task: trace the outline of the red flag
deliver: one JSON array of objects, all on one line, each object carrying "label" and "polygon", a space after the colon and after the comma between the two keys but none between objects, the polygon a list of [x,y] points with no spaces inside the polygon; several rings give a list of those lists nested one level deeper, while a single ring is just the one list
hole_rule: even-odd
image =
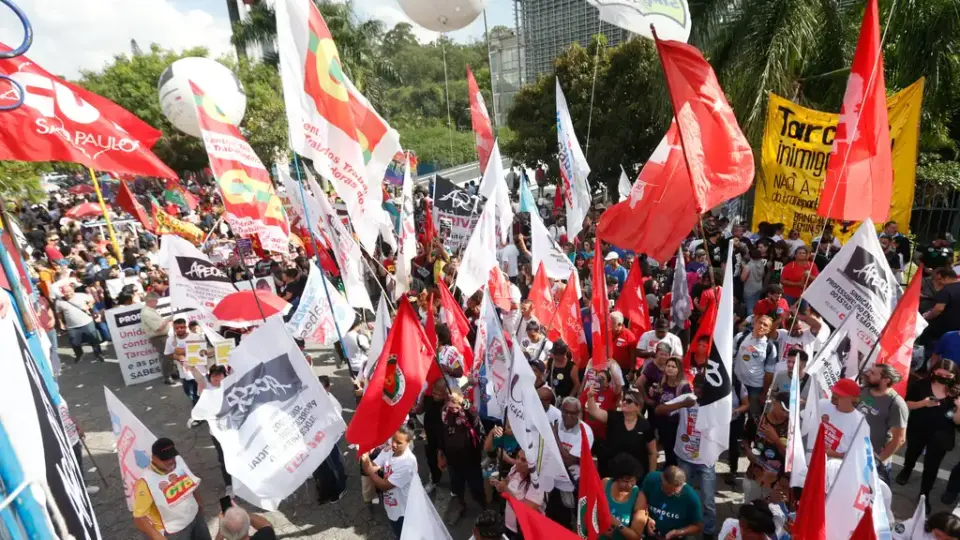
[{"label": "red flag", "polygon": [[[0,75],[8,76],[20,84],[25,92],[23,105],[0,115],[0,160],[37,161],[60,161],[80,163],[96,170],[169,178],[177,175],[149,150],[163,134],[132,114],[109,100],[50,74],[25,56],[0,60]],[[14,105],[19,98],[19,92],[10,90],[0,94],[0,106]],[[9,51],[9,46],[0,43],[0,50]]]},{"label": "red flag", "polygon": [[824,436],[826,423],[821,423],[809,465],[800,500],[793,529],[792,537],[807,540],[826,540],[826,517],[825,513],[826,485],[826,458]]},{"label": "red flag", "polygon": [[872,505],[866,506],[866,508],[857,526],[853,532],[849,540],[877,540],[877,537],[872,515]]},{"label": "red flag", "polygon": [[198,205],[198,201],[194,195],[192,194],[181,185],[178,180],[174,178],[166,179],[165,190],[166,191],[173,193],[175,197],[179,196],[182,201],[191,211],[195,211]]},{"label": "red flag", "polygon": [[581,540],[578,536],[554,521],[546,517],[541,513],[532,509],[523,502],[517,500],[508,492],[503,492],[502,496],[507,500],[516,515],[519,526],[523,534],[524,538],[537,539],[564,540]]},{"label": "red flag", "polygon": [[580,537],[590,540],[597,540],[600,534],[610,529],[612,523],[609,506],[603,484],[593,461],[589,441],[583,425],[581,425],[581,445],[579,491],[578,507],[586,510],[577,512],[578,520],[578,532]]},{"label": "red flag", "polygon": [[545,325],[549,325],[553,318],[556,308],[551,289],[551,285],[545,271],[542,260],[537,269],[532,286],[527,297],[533,304],[532,312],[536,319]]},{"label": "red flag", "polygon": [[444,321],[450,329],[452,345],[463,355],[463,368],[465,373],[471,372],[474,360],[473,351],[468,339],[468,335],[470,331],[470,324],[461,307],[450,292],[446,284],[442,283],[438,286],[440,293],[440,301],[444,317]]},{"label": "red flag", "polygon": [[683,358],[683,371],[689,383],[693,385],[694,371],[693,367],[694,358],[698,345],[705,336],[707,339],[704,346],[705,355],[702,361],[706,362],[709,358],[713,343],[713,338],[719,307],[719,299],[704,312],[696,333]]},{"label": "red flag", "polygon": [[476,139],[476,145],[482,173],[485,171],[495,142],[490,119],[483,97],[469,65],[466,66],[472,125]]},{"label": "red flag", "polygon": [[891,147],[880,38],[877,0],[868,0],[840,114],[832,150],[820,197],[818,215],[833,219],[861,221],[869,217],[880,224],[888,219],[893,180]]},{"label": "red flag", "polygon": [[124,180],[119,180],[120,188],[117,193],[115,201],[118,206],[129,214],[137,218],[146,230],[154,232],[154,224],[148,216],[145,209],[132,193]]},{"label": "red flag", "polygon": [[656,40],[678,126],[682,136],[683,150],[692,182],[697,213],[700,214],[746,192],[752,183],[754,175],[754,160],[750,146],[740,127],[711,66],[695,47],[681,42]]},{"label": "red flag", "polygon": [[646,254],[655,260],[665,262],[675,255],[678,247],[697,223],[698,217],[690,174],[687,169],[681,147],[679,131],[675,119],[663,139],[644,166],[632,187],[629,198],[610,207],[601,215],[597,228],[597,236],[607,242],[624,249],[629,249]]},{"label": "red flag", "polygon": [[877,364],[889,364],[895,368],[901,376],[901,381],[893,387],[901,396],[905,397],[910,370],[915,340],[917,336],[916,325],[919,313],[919,303],[923,270],[922,265],[918,272],[914,275],[907,289],[901,298],[878,340],[878,349]]},{"label": "red flag", "polygon": [[596,237],[592,271],[592,294],[591,303],[592,325],[592,361],[595,369],[603,369],[612,351],[610,340],[609,321],[609,304],[603,255],[602,255],[600,239]]},{"label": "red flag", "polygon": [[488,280],[488,287],[491,298],[495,306],[505,311],[511,310],[511,292],[510,283],[499,268],[496,266],[490,270],[490,276]]},{"label": "red flag", "polygon": [[644,289],[644,283],[641,273],[640,264],[635,262],[632,266],[615,305],[615,310],[623,314],[626,320],[631,321],[630,329],[637,337],[644,332],[651,330],[649,312]]},{"label": "red flag", "polygon": [[415,312],[408,299],[401,297],[393,324],[389,332],[374,373],[346,431],[346,437],[349,442],[360,446],[358,451],[361,455],[382,444],[401,426],[410,410],[414,405],[424,385],[428,369],[433,362],[434,349],[429,343]]},{"label": "red flag", "polygon": [[555,341],[562,338],[571,350],[572,356],[579,368],[585,366],[589,356],[589,350],[587,346],[576,283],[572,281],[577,279],[576,271],[572,271],[566,286],[560,298],[555,317],[552,318],[548,326],[548,340]]},{"label": "red flag", "polygon": [[430,200],[426,199],[424,204],[426,215],[425,213],[424,229],[422,241],[425,251],[429,251],[430,250],[434,240],[437,236],[437,231],[434,222],[432,205]]}]

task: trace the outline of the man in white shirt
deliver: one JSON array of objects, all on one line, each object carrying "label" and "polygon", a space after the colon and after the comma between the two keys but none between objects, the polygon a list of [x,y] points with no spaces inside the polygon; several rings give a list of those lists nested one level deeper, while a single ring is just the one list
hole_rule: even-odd
[{"label": "man in white shirt", "polygon": [[[564,398],[561,403],[561,420],[555,429],[558,445],[564,465],[570,478],[557,478],[554,489],[548,494],[546,512],[547,517],[565,526],[572,523],[576,488],[580,477],[580,459],[582,446],[581,429],[586,432],[588,443],[592,448],[594,437],[591,427],[581,420],[581,402],[575,397],[570,396]],[[569,508],[564,500],[571,504]]]},{"label": "man in white shirt", "polygon": [[531,322],[539,322],[532,312],[533,306],[533,302],[528,299],[523,299],[520,304],[520,314],[521,316],[519,324],[516,331],[513,335],[520,336],[521,342],[524,338],[521,334],[525,333]]},{"label": "man in white shirt", "polygon": [[824,426],[826,453],[828,457],[842,459],[849,448],[860,425],[864,418],[862,413],[856,409],[855,404],[860,394],[860,387],[853,379],[840,379],[831,389],[833,396],[829,399],[820,399],[819,408],[820,419]]},{"label": "man in white shirt", "polygon": [[555,395],[552,389],[549,386],[545,385],[537,389],[537,393],[542,405],[543,405],[549,424],[553,427],[558,427],[562,419],[562,413],[553,404],[555,401]]},{"label": "man in white shirt", "polygon": [[362,320],[358,317],[351,328],[343,337],[343,342],[344,354],[347,358],[349,370],[352,378],[359,379],[361,373],[365,371],[365,366],[368,360],[367,352],[371,345],[369,337],[361,331]]},{"label": "man in white shirt", "polygon": [[522,251],[530,256],[523,244],[523,239],[521,235],[517,235],[514,243],[509,243],[505,245],[499,250],[498,259],[503,269],[511,282],[516,283],[519,272],[519,256]]},{"label": "man in white shirt", "polygon": [[[164,351],[164,355],[172,358],[177,367],[182,385],[182,389],[193,405],[196,405],[199,398],[198,387],[196,380],[186,364],[186,343],[190,335],[186,319],[182,318],[178,318],[173,321],[173,333],[168,337]],[[197,423],[188,420],[188,427],[192,427]]]},{"label": "man in white shirt", "polygon": [[763,315],[755,319],[752,331],[742,333],[735,337],[735,353],[733,359],[733,368],[734,376],[747,388],[750,404],[750,414],[755,420],[759,421],[763,408],[765,394],[772,381],[778,360],[778,356],[775,343],[769,336],[773,322],[770,316]]},{"label": "man in white shirt", "polygon": [[816,349],[822,344],[819,340],[822,324],[820,320],[814,317],[794,312],[784,322],[784,328],[778,329],[776,338],[779,357],[776,372],[786,370],[788,353],[794,349],[801,349],[806,353],[808,358],[814,358]]},{"label": "man in white shirt", "polygon": [[643,333],[637,343],[636,352],[636,357],[644,360],[655,356],[657,345],[661,342],[669,344],[671,349],[671,356],[683,357],[683,347],[679,337],[669,332],[669,321],[660,317],[656,322],[654,330]]},{"label": "man in white shirt", "polygon": [[142,330],[148,337],[151,344],[161,357],[161,367],[163,372],[165,384],[172,385],[176,384],[172,376],[178,371],[169,356],[165,354],[166,343],[170,333],[171,321],[163,318],[157,311],[159,296],[153,292],[148,292],[144,300],[145,304],[140,313],[140,325]]},{"label": "man in white shirt", "polygon": [[85,293],[75,293],[72,285],[67,283],[60,290],[61,296],[55,300],[54,309],[58,322],[62,328],[66,329],[69,341],[75,355],[74,363],[78,363],[83,358],[83,343],[91,345],[97,361],[105,361],[100,345],[100,339],[94,323],[93,315],[93,298]]}]

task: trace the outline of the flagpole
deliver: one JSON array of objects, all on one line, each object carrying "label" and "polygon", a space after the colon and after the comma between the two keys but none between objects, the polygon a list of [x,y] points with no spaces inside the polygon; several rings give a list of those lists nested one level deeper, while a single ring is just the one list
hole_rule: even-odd
[{"label": "flagpole", "polygon": [[118,259],[122,259],[122,254],[119,247],[109,214],[108,210],[105,204],[96,174],[92,167],[88,167],[88,170],[91,177],[94,189],[106,223],[111,242],[115,250],[115,254]]},{"label": "flagpole", "polygon": [[588,126],[585,151],[584,156],[586,160],[589,153],[590,139],[592,123],[592,114],[594,106],[594,101],[597,76],[599,62],[600,42],[600,37],[602,30],[602,21],[598,15],[599,22],[598,27],[596,49],[594,61],[594,65],[590,106],[588,116]]}]

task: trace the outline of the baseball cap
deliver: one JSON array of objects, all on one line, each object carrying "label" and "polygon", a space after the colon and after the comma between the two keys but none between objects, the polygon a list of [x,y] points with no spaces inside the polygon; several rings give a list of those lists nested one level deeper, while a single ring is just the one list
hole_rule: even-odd
[{"label": "baseball cap", "polygon": [[612,251],[605,256],[605,260],[608,261],[619,259],[619,255],[616,252]]},{"label": "baseball cap", "polygon": [[164,437],[165,438],[160,438],[155,441],[152,446],[152,455],[157,458],[164,461],[172,459],[179,455],[172,440]]},{"label": "baseball cap", "polygon": [[853,379],[841,379],[831,388],[832,393],[840,397],[857,397],[860,393],[860,387]]}]

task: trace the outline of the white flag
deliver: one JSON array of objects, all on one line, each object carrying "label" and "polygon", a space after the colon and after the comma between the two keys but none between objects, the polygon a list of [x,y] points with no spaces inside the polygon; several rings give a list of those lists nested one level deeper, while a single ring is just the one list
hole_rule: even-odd
[{"label": "white flag", "polygon": [[789,410],[788,439],[785,460],[785,470],[790,473],[790,487],[803,487],[806,475],[807,465],[801,429],[799,361],[794,363],[790,387]]},{"label": "white flag", "polygon": [[500,241],[505,242],[512,225],[514,215],[509,197],[509,189],[506,183],[498,142],[495,142],[487,167],[483,175],[478,191],[479,195],[488,199],[493,199],[495,202]]},{"label": "white flag", "polygon": [[378,304],[373,334],[371,338],[371,344],[368,350],[367,355],[369,365],[364,370],[368,375],[372,374],[373,368],[382,351],[386,341],[392,322],[385,294],[381,294]]},{"label": "white flag", "polygon": [[354,86],[345,74],[333,39],[313,0],[284,0],[275,2],[281,74],[291,143],[295,152],[312,160],[319,173],[330,180],[345,203],[361,243],[369,254],[374,252],[379,231],[379,215],[383,201],[381,185],[387,168],[396,153],[400,151],[399,136],[377,113],[368,101]]},{"label": "white flag", "polygon": [[698,401],[699,410],[696,420],[696,429],[700,431],[702,439],[711,441],[714,448],[718,450],[717,455],[729,446],[729,427],[732,417],[732,366],[734,327],[733,306],[734,302],[733,269],[733,247],[731,243],[728,253],[726,268],[713,335],[712,347],[707,360],[707,367],[704,373],[702,388]]},{"label": "white flag", "polygon": [[826,508],[827,540],[848,540],[858,524],[867,506],[872,505],[874,526],[879,540],[890,539],[892,535],[886,510],[886,505],[879,487],[874,454],[869,425],[862,419],[844,458],[839,464],[833,483],[828,473],[828,496],[826,500]]},{"label": "white flag", "polygon": [[207,421],[211,433],[222,446],[226,470],[250,491],[238,495],[255,504],[263,500],[282,500],[295,491],[327,457],[345,431],[345,424],[297,345],[287,332],[281,320],[271,318],[245,338],[229,357],[233,372],[222,381],[219,388],[207,387],[192,412],[193,419]]},{"label": "white flag", "polygon": [[[285,325],[293,336],[313,344],[324,345],[331,345],[350,330],[356,318],[356,313],[339,291],[323,276],[322,272],[311,259],[307,281],[298,306]],[[326,280],[326,289],[323,287]]]},{"label": "white flag", "polygon": [[867,219],[860,226],[856,232],[804,292],[803,297],[833,327],[838,327],[849,314],[855,318],[848,330],[851,340],[851,354],[855,357],[866,356],[878,339],[902,294],[901,288],[886,259],[871,220]]},{"label": "white flag", "polygon": [[411,277],[411,262],[417,253],[417,235],[414,217],[413,184],[410,173],[409,160],[406,165],[401,193],[400,218],[400,231],[399,246],[397,254],[395,274],[396,280],[394,291],[394,299],[397,300],[408,291]]},{"label": "white flag", "polygon": [[563,198],[566,210],[566,226],[568,237],[573,239],[582,229],[582,223],[588,212],[591,200],[590,189],[587,179],[590,169],[576,136],[565,97],[563,93],[558,78],[556,81],[557,126],[559,149],[559,170],[562,181]]},{"label": "white flag", "polygon": [[127,507],[132,511],[134,499],[134,486],[141,477],[144,469],[150,465],[152,453],[152,445],[157,439],[142,422],[104,385],[104,392],[107,408],[111,423]]},{"label": "white flag", "polygon": [[811,454],[816,441],[821,421],[821,416],[819,410],[819,403],[821,399],[825,398],[827,394],[823,391],[820,383],[817,377],[811,376],[808,383],[809,386],[806,403],[801,412],[801,428],[802,432],[806,438],[806,448],[810,448],[808,454]]},{"label": "white flag", "polygon": [[683,328],[687,319],[691,316],[692,312],[690,294],[682,248],[678,248],[678,251],[672,287],[671,316],[672,325],[677,328]]},{"label": "white flag", "polygon": [[921,495],[914,513],[911,518],[895,526],[893,536],[894,540],[926,540],[929,538],[925,533],[925,523],[927,518],[926,511],[925,496]]},{"label": "white flag", "polygon": [[691,31],[692,21],[686,0],[673,0],[669,2],[641,2],[617,0],[586,0],[589,4],[599,9],[599,19],[649,39],[653,39],[651,27],[655,27],[659,39],[687,42]]},{"label": "white flag", "polygon": [[174,235],[163,235],[160,242],[166,248],[171,305],[176,310],[193,308],[204,313],[210,313],[224,297],[237,291],[232,279],[222,270],[211,262],[208,257],[187,240]]},{"label": "white flag", "polygon": [[[487,200],[480,218],[469,240],[457,273],[456,286],[468,297],[486,284],[489,278],[491,269],[497,267],[497,258],[495,221],[496,207],[495,200],[491,198]],[[495,162],[491,158],[491,163]]]},{"label": "white flag", "polygon": [[453,540],[427,494],[418,475],[414,474],[410,484],[405,511],[403,528],[400,540]]},{"label": "white flag", "polygon": [[560,478],[570,480],[563,463],[556,439],[535,389],[535,376],[519,344],[519,340],[513,340],[513,353],[508,386],[507,415],[520,448],[524,451],[530,470],[531,484],[546,493],[552,490],[556,479]]},{"label": "white flag", "polygon": [[625,171],[621,164],[621,174],[618,185],[619,202],[629,199],[631,190],[632,190],[632,185]]},{"label": "white flag", "polygon": [[547,277],[551,279],[566,280],[576,268],[567,256],[550,235],[537,211],[529,212],[531,228],[531,267],[537,269],[542,261]]},{"label": "white flag", "polygon": [[279,162],[276,168],[292,210],[300,219],[301,224],[309,229],[317,241],[325,237],[321,217],[321,210],[315,196],[322,196],[322,192],[312,195],[305,190],[301,191],[301,185],[290,176],[288,165],[285,160]]},{"label": "white flag", "polygon": [[346,228],[313,176],[308,172],[307,176],[308,184],[316,196],[320,216],[312,218],[322,223],[324,231],[324,236],[332,247],[337,261],[347,298],[353,307],[373,311],[373,306],[363,279],[364,274],[361,249]]},{"label": "white flag", "polygon": [[484,289],[480,317],[476,334],[475,355],[474,363],[478,370],[479,387],[483,390],[482,403],[486,408],[487,416],[503,420],[503,414],[508,404],[507,385],[510,376],[511,354],[495,307],[489,295],[489,289]]}]

